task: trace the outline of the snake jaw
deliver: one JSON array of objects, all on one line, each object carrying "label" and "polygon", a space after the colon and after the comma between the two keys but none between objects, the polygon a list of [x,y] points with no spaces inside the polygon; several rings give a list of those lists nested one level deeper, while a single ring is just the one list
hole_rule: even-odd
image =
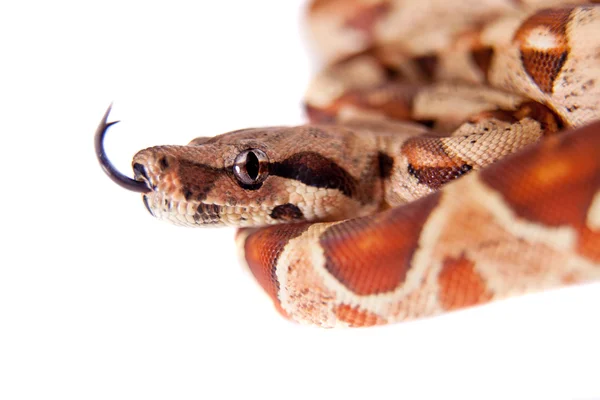
[{"label": "snake jaw", "polygon": [[104,147],[104,137],[109,127],[119,122],[119,121],[106,122],[112,107],[112,103],[106,111],[95,133],[95,149],[97,158],[103,170],[115,183],[124,188],[135,192],[146,193],[150,192],[151,188],[143,181],[130,178],[118,171],[115,166],[111,163],[106,154]]}]

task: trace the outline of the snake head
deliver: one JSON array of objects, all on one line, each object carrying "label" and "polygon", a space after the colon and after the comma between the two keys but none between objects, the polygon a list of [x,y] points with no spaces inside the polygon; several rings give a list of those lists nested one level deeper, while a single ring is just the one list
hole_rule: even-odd
[{"label": "snake head", "polygon": [[136,181],[143,182],[150,190],[143,194],[144,204],[153,216],[181,225],[194,226],[198,225],[252,227],[302,221],[330,221],[371,213],[378,208],[381,197],[381,185],[377,175],[379,167],[373,139],[362,137],[338,127],[298,126],[245,129],[210,138],[198,138],[184,146],[159,146],[142,150],[133,157],[133,168]]}]

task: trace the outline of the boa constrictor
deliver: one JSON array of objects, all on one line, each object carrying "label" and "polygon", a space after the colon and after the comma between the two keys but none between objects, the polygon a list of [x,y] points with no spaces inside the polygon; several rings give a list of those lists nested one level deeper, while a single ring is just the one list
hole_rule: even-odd
[{"label": "boa constrictor", "polygon": [[518,294],[600,279],[600,121],[600,5],[544,0],[467,0],[455,3],[444,0],[316,0],[308,10],[308,19],[326,66],[309,87],[305,104],[310,123],[304,126],[245,129],[213,137],[200,137],[184,146],[159,146],[140,151],[133,159],[134,180],[116,171],[104,153],[103,138],[108,126],[106,113],[96,133],[96,151],[102,166],[114,181],[131,190],[141,192],[148,211],[155,217],[188,226],[241,226],[236,240],[246,264],[282,314],[296,321],[327,327],[377,325],[441,313]]}]

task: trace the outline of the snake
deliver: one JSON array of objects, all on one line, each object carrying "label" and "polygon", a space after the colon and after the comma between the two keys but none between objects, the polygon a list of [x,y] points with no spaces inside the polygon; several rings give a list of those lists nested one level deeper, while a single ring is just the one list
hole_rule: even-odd
[{"label": "snake", "polygon": [[600,5],[583,1],[529,0],[467,0],[459,2],[436,0],[314,0],[306,9],[307,24],[322,67],[309,85],[304,101],[307,124],[243,129],[215,136],[196,138],[186,145],[161,145],[141,150],[132,158],[133,179],[117,170],[104,152],[103,139],[110,125],[108,108],[95,134],[96,155],[107,175],[123,188],[140,193],[147,211],[156,218],[189,227],[237,226],[236,242],[240,258],[283,316],[299,323],[327,327],[365,327],[428,317],[519,295],[600,280]]}]

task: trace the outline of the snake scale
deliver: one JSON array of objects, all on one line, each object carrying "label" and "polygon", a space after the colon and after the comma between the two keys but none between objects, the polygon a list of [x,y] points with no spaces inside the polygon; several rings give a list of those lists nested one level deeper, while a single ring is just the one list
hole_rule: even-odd
[{"label": "snake scale", "polygon": [[144,204],[152,216],[184,226],[239,226],[236,238],[241,257],[282,315],[296,321],[325,327],[378,325],[438,314],[520,294],[600,279],[600,6],[581,1],[501,0],[467,0],[459,2],[436,0],[315,0],[307,9],[307,21],[324,66],[308,88],[305,105],[309,123],[301,126],[244,129],[212,137],[200,137],[183,146],[158,146],[140,151],[133,158],[133,180],[115,170],[104,152],[103,139],[109,126],[108,109],[96,133],[96,151],[101,164],[113,180],[128,189],[142,193]]}]

